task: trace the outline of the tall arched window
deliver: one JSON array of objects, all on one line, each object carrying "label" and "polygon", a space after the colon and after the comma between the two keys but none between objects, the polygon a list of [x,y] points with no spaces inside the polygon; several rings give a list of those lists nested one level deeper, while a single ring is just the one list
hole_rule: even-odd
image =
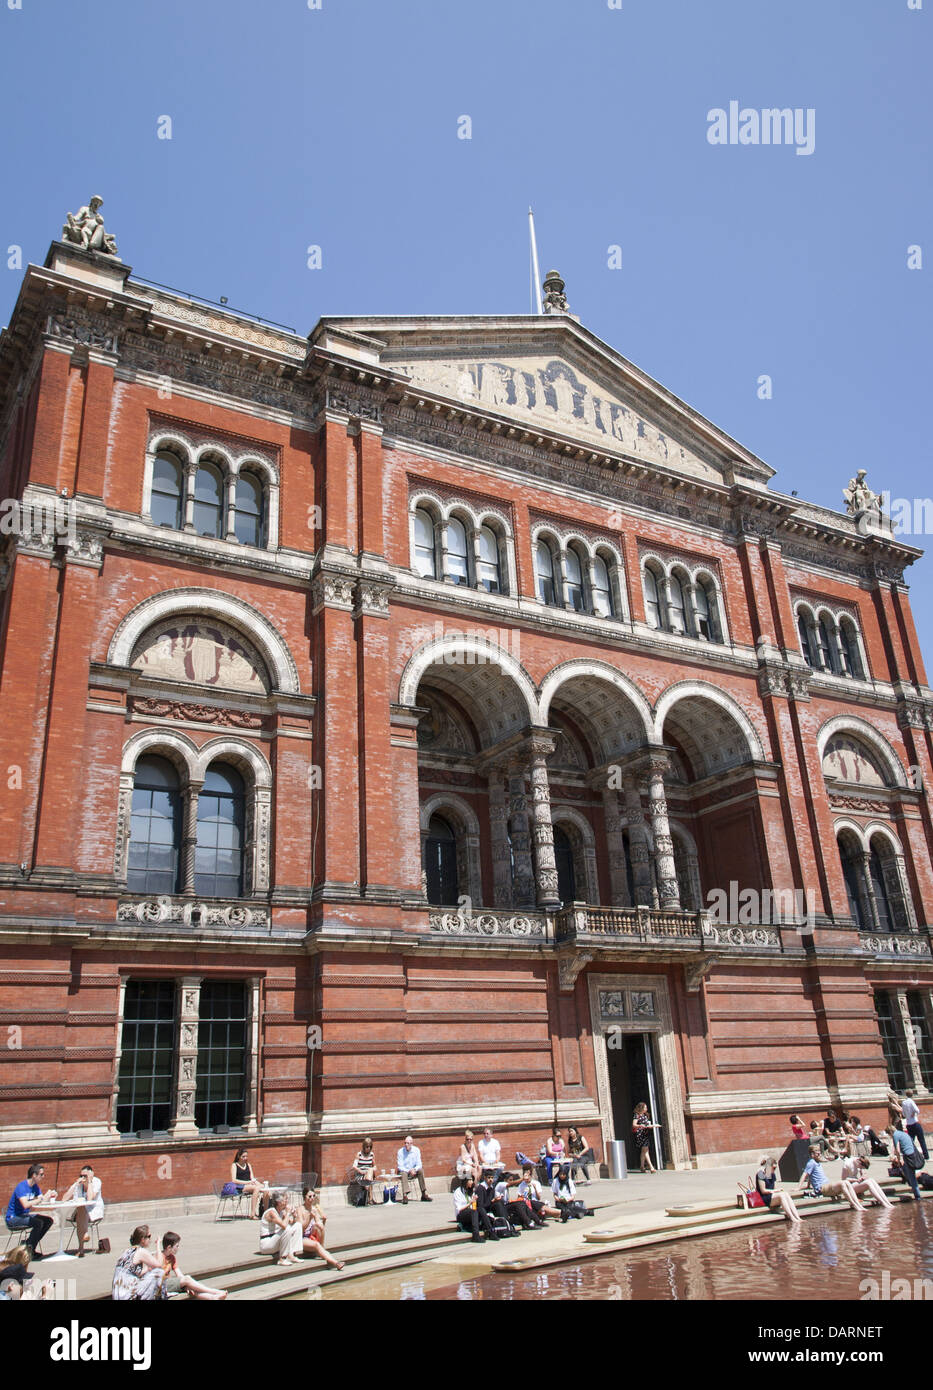
[{"label": "tall arched window", "polygon": [[644,582],[646,613],[648,625],[659,630],[662,626],[661,609],[657,577],[652,567],[646,567],[644,574]]},{"label": "tall arched window", "polygon": [[176,529],[181,529],[183,518],[183,489],[181,464],[175,456],[168,452],[160,452],[154,459],[150,508],[152,519],[156,525]]},{"label": "tall arched window", "polygon": [[535,562],[537,597],[542,603],[552,606],[557,603],[553,558],[550,547],[545,540],[538,540],[535,551]]},{"label": "tall arched window", "polygon": [[835,636],[831,622],[827,616],[820,616],[817,627],[820,662],[824,670],[834,674],[839,674],[838,661],[834,638]]},{"label": "tall arched window", "polygon": [[871,924],[865,920],[860,878],[860,851],[854,843],[840,836],[837,842],[846,890],[849,912],[859,929],[866,930]]},{"label": "tall arched window", "polygon": [[670,600],[670,625],[673,632],[682,634],[687,632],[685,596],[681,579],[675,574],[671,574],[668,581]]},{"label": "tall arched window", "polygon": [[810,667],[815,669],[819,666],[814,646],[809,618],[805,610],[799,610],[797,620],[799,638],[802,652],[807,663]]},{"label": "tall arched window", "polygon": [[870,848],[869,871],[873,896],[880,929],[886,931],[894,930],[894,912],[888,889],[883,861],[876,842],[873,840]]},{"label": "tall arched window", "polygon": [[197,842],[195,860],[195,892],[199,895],[213,897],[241,897],[243,890],[243,849],[245,810],[245,795],[243,779],[234,767],[218,763],[208,769],[198,800],[197,817]]},{"label": "tall arched window", "polygon": [[573,847],[569,837],[559,825],[554,825],[553,830],[553,841],[558,880],[558,896],[563,904],[576,901],[577,894]]},{"label": "tall arched window", "polygon": [[132,798],[131,827],[128,855],[127,888],[134,893],[171,894],[178,891],[182,826],[182,802],[177,771],[167,759],[149,755],[140,759],[136,767]]},{"label": "tall arched window", "polygon": [[446,906],[457,905],[459,897],[456,840],[453,830],[444,818],[436,815],[431,817],[428,828],[428,835],[425,842],[425,866],[428,902],[433,905]]},{"label": "tall arched window", "polygon": [[843,661],[843,673],[851,678],[860,680],[864,678],[864,674],[856,629],[851,619],[843,618],[840,623],[840,639]]},{"label": "tall arched window", "polygon": [[612,617],[614,612],[609,571],[607,563],[601,556],[597,555],[593,560],[592,571],[592,588],[593,610],[596,615]]},{"label": "tall arched window", "polygon": [[568,546],[566,555],[567,596],[571,606],[576,611],[581,612],[585,611],[585,604],[582,569],[579,554],[573,546]]},{"label": "tall arched window", "polygon": [[491,593],[501,593],[499,550],[497,536],[489,526],[482,526],[479,532],[479,558],[477,580],[478,586]]},{"label": "tall arched window", "polygon": [[241,544],[258,547],[264,545],[263,524],[263,492],[260,480],[250,473],[241,473],[236,479],[234,511],[234,533]]},{"label": "tall arched window", "polygon": [[215,465],[205,463],[198,468],[195,479],[194,492],[194,512],[193,519],[195,531],[200,535],[221,539],[224,533],[223,480],[219,469]]},{"label": "tall arched window", "polygon": [[435,579],[437,574],[434,518],[425,508],[419,508],[414,512],[415,570],[420,576]]},{"label": "tall arched window", "polygon": [[455,584],[469,585],[469,569],[466,530],[463,523],[456,518],[449,518],[447,527],[448,574]]},{"label": "tall arched window", "polygon": [[711,581],[701,577],[695,583],[695,591],[697,638],[713,642],[722,642],[722,631],[719,619],[719,606],[715,588]]}]

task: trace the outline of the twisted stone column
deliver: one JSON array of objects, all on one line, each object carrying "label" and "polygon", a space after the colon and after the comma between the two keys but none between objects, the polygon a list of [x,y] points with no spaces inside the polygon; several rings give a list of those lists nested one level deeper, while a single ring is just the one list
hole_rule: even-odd
[{"label": "twisted stone column", "polygon": [[635,905],[652,907],[654,901],[654,887],[641,798],[637,781],[634,777],[626,777],[623,782],[625,808],[632,864]]},{"label": "twisted stone column", "polygon": [[531,844],[525,790],[525,770],[523,762],[513,759],[509,764],[508,775],[510,803],[509,810],[513,872],[513,906],[533,906],[535,902],[535,884],[532,861]]},{"label": "twisted stone column", "polygon": [[651,758],[648,769],[649,809],[653,834],[660,906],[666,909],[680,910],[680,898],[673,852],[673,842],[670,832],[664,783],[664,772],[667,767],[667,756],[663,758]]},{"label": "twisted stone column", "polygon": [[550,798],[546,758],[553,750],[553,743],[546,739],[532,739],[529,746],[530,754],[530,768],[534,824],[533,828],[536,868],[536,891],[538,905],[545,910],[557,909],[560,904],[550,805]]},{"label": "twisted stone column", "polygon": [[871,853],[866,851],[861,854],[861,871],[860,875],[862,891],[862,906],[865,919],[865,930],[874,931],[882,931],[871,875]]},{"label": "twisted stone column", "polygon": [[509,842],[508,825],[508,809],[502,773],[498,768],[488,772],[488,790],[490,831],[493,877],[493,903],[495,907],[507,907],[512,905],[512,853]]},{"label": "twisted stone column", "polygon": [[197,816],[199,795],[204,783],[199,781],[189,781],[185,791],[183,814],[183,832],[181,852],[181,872],[182,892],[187,896],[195,896],[195,864],[197,840]]}]

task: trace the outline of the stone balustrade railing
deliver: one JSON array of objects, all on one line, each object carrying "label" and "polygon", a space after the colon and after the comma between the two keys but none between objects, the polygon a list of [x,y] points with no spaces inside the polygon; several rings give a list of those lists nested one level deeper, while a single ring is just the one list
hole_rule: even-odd
[{"label": "stone balustrade railing", "polygon": [[931,953],[930,939],[926,934],[912,933],[908,934],[902,933],[860,933],[860,943],[864,949],[878,955],[903,955],[917,957],[929,957]]},{"label": "stone balustrade railing", "polygon": [[561,910],[556,919],[556,937],[559,942],[580,935],[637,940],[641,942],[665,942],[701,946],[703,940],[702,925],[704,914],[641,907],[617,908],[590,906],[575,906]]}]

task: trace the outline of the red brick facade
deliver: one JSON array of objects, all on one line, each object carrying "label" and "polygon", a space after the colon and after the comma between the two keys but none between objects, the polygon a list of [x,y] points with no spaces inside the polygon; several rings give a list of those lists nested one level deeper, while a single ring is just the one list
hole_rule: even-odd
[{"label": "red brick facade", "polygon": [[[338,1184],[367,1132],[382,1163],[411,1129],[432,1173],[448,1173],[462,1128],[492,1124],[507,1151],[535,1152],[552,1123],[579,1123],[597,1148],[626,1131],[630,1102],[648,1098],[664,1125],[665,1160],[681,1165],[782,1143],[789,1111],[820,1115],[829,1103],[882,1120],[889,1076],[924,1093],[929,1071],[933,822],[928,801],[932,709],[902,573],[917,555],[875,521],[804,505],[769,488],[766,467],[562,313],[537,319],[323,320],[309,340],[134,282],[120,261],[56,247],[44,268],[31,267],[0,349],[0,492],[5,505],[0,682],[0,1011],[5,1063],[0,1089],[0,1167],[9,1183],[36,1156],[59,1183],[89,1157],[115,1200],[162,1181],[169,1196],[207,1191],[245,1131],[257,1171],[312,1170]],[[129,982],[172,981],[170,1115],[148,1138],[118,1122]],[[220,981],[243,985],[242,1123],[223,1133],[196,1120],[207,1099],[204,989]],[[140,757],[169,763],[180,781],[176,884],[170,893],[134,888]],[[200,890],[205,779],[216,765],[235,769],[244,789],[239,891],[219,897]],[[179,525],[154,521],[153,467],[161,451],[179,462]],[[237,540],[238,476],[254,477],[262,494],[262,543]],[[220,487],[216,534],[195,523],[204,466]],[[766,892],[804,894],[810,921],[771,920]],[[800,608],[812,615],[814,653],[802,650]],[[890,1010],[886,1060],[876,1009]]]}]

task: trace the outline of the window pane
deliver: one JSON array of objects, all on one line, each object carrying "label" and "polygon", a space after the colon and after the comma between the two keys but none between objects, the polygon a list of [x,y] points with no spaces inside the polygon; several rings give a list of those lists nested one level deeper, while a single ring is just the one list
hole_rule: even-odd
[{"label": "window pane", "polygon": [[148,893],[172,893],[177,891],[181,833],[181,801],[176,770],[167,760],[155,757],[141,758],[136,769],[132,802],[131,833],[128,856],[127,886],[130,891]]},{"label": "window pane", "polygon": [[243,779],[234,767],[223,764],[212,764],[205,776],[204,785],[198,798],[197,821],[197,840],[195,854],[195,892],[201,896],[238,897],[242,895],[242,848],[245,819],[245,793]]},{"label": "window pane", "polygon": [[597,556],[593,563],[593,604],[594,612],[600,616],[613,616],[611,591],[608,567],[605,561]]},{"label": "window pane", "polygon": [[257,546],[263,544],[262,527],[263,496],[260,481],[249,474],[241,474],[237,479],[235,493],[234,530],[237,540],[242,544]]},{"label": "window pane", "polygon": [[546,542],[540,540],[536,547],[536,573],[538,597],[541,602],[552,605],[556,602],[555,586],[553,576],[553,560],[550,549]]},{"label": "window pane", "polygon": [[437,570],[434,521],[430,514],[422,509],[417,509],[415,513],[414,529],[415,539],[415,571],[423,577],[437,578]]},{"label": "window pane", "polygon": [[180,530],[182,523],[182,470],[180,464],[171,454],[159,454],[154,461],[151,500],[151,514],[154,524]]},{"label": "window pane", "polygon": [[684,633],[686,629],[685,602],[681,582],[676,575],[672,575],[669,580],[670,606],[670,618],[672,630],[677,633]]},{"label": "window pane", "polygon": [[175,989],[173,980],[131,981],[125,986],[120,1065],[118,1079],[117,1127],[121,1133],[130,1134],[143,1130],[165,1130],[170,1122],[175,1053]]},{"label": "window pane", "polygon": [[452,579],[457,583],[467,584],[469,580],[466,533],[463,525],[455,518],[448,520],[447,529],[448,559],[448,571]]},{"label": "window pane", "polygon": [[877,1021],[882,1041],[889,1085],[896,1091],[901,1092],[907,1085],[907,1071],[904,1058],[904,1051],[899,1029],[893,1013],[891,997],[886,991],[877,991],[874,996]]},{"label": "window pane", "polygon": [[222,484],[219,472],[211,466],[202,466],[197,471],[195,478],[194,526],[198,534],[219,538],[222,534]]},{"label": "window pane", "polygon": [[202,1129],[221,1125],[240,1126],[245,1118],[247,1029],[247,990],[244,984],[236,982],[208,982],[201,986],[199,1012],[197,1085],[195,1105],[195,1123]]},{"label": "window pane", "polygon": [[478,585],[484,588],[489,592],[500,592],[499,557],[497,538],[492,530],[488,527],[481,527],[479,534],[479,551],[480,557],[478,575]]},{"label": "window pane", "polygon": [[659,594],[656,576],[650,568],[645,570],[644,580],[646,607],[646,618],[649,625],[655,628],[661,628],[661,615]]}]

